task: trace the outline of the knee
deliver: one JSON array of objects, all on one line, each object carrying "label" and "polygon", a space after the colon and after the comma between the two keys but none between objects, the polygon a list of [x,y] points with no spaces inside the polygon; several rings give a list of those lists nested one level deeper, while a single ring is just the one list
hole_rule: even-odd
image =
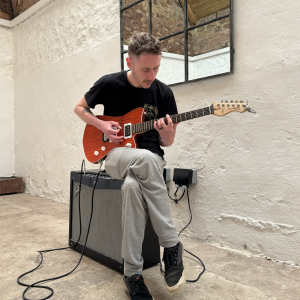
[{"label": "knee", "polygon": [[150,166],[154,166],[158,165],[158,161],[156,155],[148,150],[144,150],[143,148],[143,151],[140,151],[137,156],[136,159],[138,162],[137,166],[139,167],[139,172],[141,172],[141,169],[148,171]]},{"label": "knee", "polygon": [[127,176],[122,186],[122,191],[123,193],[127,193],[136,192],[138,189],[139,191],[139,184],[134,175],[130,175],[128,176]]}]

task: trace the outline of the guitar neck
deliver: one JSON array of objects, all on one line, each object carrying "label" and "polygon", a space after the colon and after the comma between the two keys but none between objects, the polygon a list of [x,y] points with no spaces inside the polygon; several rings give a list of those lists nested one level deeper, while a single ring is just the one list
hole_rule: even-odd
[{"label": "guitar neck", "polygon": [[[170,116],[173,123],[173,124],[201,117],[212,114],[214,113],[214,109],[212,104],[211,106],[200,109],[195,110],[179,114],[172,115]],[[150,120],[145,122],[132,125],[132,132],[133,134],[146,132],[147,131],[154,129],[154,122],[158,120],[157,119],[155,120]],[[165,124],[167,124],[167,120],[165,117],[164,120]]]}]

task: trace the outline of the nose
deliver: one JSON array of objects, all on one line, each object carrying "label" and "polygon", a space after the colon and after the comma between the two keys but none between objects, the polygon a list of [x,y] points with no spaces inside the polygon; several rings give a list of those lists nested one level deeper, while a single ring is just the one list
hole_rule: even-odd
[{"label": "nose", "polygon": [[153,81],[155,80],[155,76],[156,76],[154,71],[152,69],[149,74],[149,78],[152,82]]}]

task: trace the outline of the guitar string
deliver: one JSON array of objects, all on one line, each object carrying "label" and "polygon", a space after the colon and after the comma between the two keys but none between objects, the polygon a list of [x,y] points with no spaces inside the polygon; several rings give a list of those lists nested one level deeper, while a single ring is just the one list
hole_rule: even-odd
[{"label": "guitar string", "polygon": [[[209,106],[205,108],[199,109],[188,112],[177,114],[170,116],[173,123],[177,123],[188,120],[200,117],[211,114],[211,110]],[[158,120],[156,118],[155,120],[151,120],[144,122],[132,125],[132,134],[143,132],[150,130],[154,128],[154,122]],[[165,123],[166,122],[166,118],[164,118]]]}]

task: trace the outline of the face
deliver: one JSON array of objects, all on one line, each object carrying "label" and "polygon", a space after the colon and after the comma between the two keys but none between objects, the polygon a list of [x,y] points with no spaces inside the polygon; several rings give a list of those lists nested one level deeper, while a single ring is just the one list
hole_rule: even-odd
[{"label": "face", "polygon": [[128,74],[130,83],[134,86],[146,89],[150,87],[152,83],[155,79],[159,69],[161,59],[161,55],[157,55],[146,53],[142,53],[139,57],[133,56],[126,59],[128,67],[132,70],[128,72]]}]

